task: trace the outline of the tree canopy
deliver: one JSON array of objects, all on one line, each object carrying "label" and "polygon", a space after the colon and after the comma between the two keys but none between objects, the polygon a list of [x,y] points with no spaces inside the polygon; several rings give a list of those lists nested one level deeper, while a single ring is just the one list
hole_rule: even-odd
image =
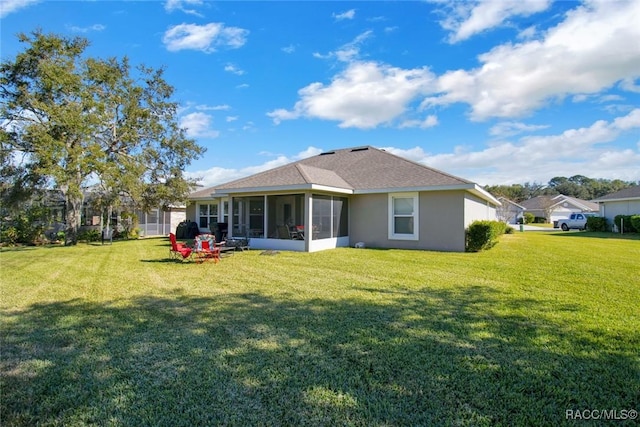
[{"label": "tree canopy", "polygon": [[75,244],[82,202],[82,190],[86,185],[99,183],[114,204],[120,195],[126,195],[142,209],[183,201],[196,183],[183,177],[184,169],[205,150],[188,138],[177,122],[177,104],[171,100],[175,89],[163,79],[164,70],[140,66],[132,69],[127,58],[100,58],[84,57],[90,41],[80,37],[70,38],[34,31],[31,35],[20,34],[17,38],[28,46],[12,60],[3,61],[0,67],[0,174],[9,185],[3,188],[3,203],[15,202],[35,188],[42,188],[43,183],[64,193],[66,207],[67,243]]},{"label": "tree canopy", "polygon": [[559,176],[553,178],[546,184],[535,183],[515,184],[509,186],[503,185],[488,186],[484,188],[495,196],[498,197],[502,196],[517,203],[518,202],[542,195],[556,195],[560,194],[585,200],[592,200],[637,184],[634,182],[625,181],[617,179],[612,180],[604,179],[595,179],[580,175],[576,175],[568,178]]}]

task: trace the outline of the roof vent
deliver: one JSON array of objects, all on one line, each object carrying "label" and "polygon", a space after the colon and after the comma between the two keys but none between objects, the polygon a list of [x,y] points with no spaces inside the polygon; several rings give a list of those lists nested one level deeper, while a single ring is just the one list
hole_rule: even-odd
[{"label": "roof vent", "polygon": [[366,151],[370,148],[366,147],[357,147],[359,148],[354,148],[350,151],[353,152]]},{"label": "roof vent", "polygon": [[328,151],[330,152],[326,152],[320,153],[321,156],[326,155],[336,154],[335,153],[335,151]]}]

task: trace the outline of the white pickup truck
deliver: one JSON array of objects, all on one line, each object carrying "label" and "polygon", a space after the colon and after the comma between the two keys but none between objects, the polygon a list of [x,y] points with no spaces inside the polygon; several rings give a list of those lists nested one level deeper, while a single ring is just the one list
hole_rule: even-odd
[{"label": "white pickup truck", "polygon": [[569,218],[561,219],[557,221],[557,226],[553,228],[560,228],[564,231],[568,231],[570,229],[577,229],[586,230],[587,217],[596,216],[596,213],[575,213],[571,214]]}]

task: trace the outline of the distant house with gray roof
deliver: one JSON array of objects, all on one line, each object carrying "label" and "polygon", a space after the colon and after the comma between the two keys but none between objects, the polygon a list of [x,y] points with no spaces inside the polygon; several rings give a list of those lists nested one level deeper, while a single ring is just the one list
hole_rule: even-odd
[{"label": "distant house with gray roof", "polygon": [[465,228],[475,220],[496,220],[496,207],[500,205],[499,201],[475,183],[423,165],[369,146],[330,151],[253,175],[192,193],[187,211],[187,219],[197,222],[201,231],[211,231],[215,227],[225,227],[229,237],[249,237],[252,248],[306,251],[310,252],[338,247],[352,246],[361,241],[366,247],[465,251]]},{"label": "distant house with gray roof", "polygon": [[544,196],[539,196],[520,202],[520,205],[525,208],[526,212],[531,213],[536,217],[541,218],[545,218],[548,223],[552,223],[561,219],[567,218],[573,213],[598,212],[598,204],[593,202],[563,195],[558,195],[552,196],[546,195]]}]

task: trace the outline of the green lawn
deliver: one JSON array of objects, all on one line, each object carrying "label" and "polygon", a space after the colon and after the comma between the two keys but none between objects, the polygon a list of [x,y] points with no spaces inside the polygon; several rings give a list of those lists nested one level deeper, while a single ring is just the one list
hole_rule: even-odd
[{"label": "green lawn", "polygon": [[[178,263],[168,260],[169,239],[151,239],[69,247],[4,249],[1,253],[1,426],[74,425],[126,426],[303,425],[413,426],[418,425],[576,425],[565,417],[568,410],[616,410],[618,417],[640,408],[640,237],[590,233],[518,232],[503,236],[497,247],[482,253],[444,253],[396,250],[342,249],[310,254],[284,252],[269,256],[253,250],[224,258],[219,264]],[[632,425],[636,420],[622,420],[612,425]],[[602,420],[578,425],[608,424]]]}]

